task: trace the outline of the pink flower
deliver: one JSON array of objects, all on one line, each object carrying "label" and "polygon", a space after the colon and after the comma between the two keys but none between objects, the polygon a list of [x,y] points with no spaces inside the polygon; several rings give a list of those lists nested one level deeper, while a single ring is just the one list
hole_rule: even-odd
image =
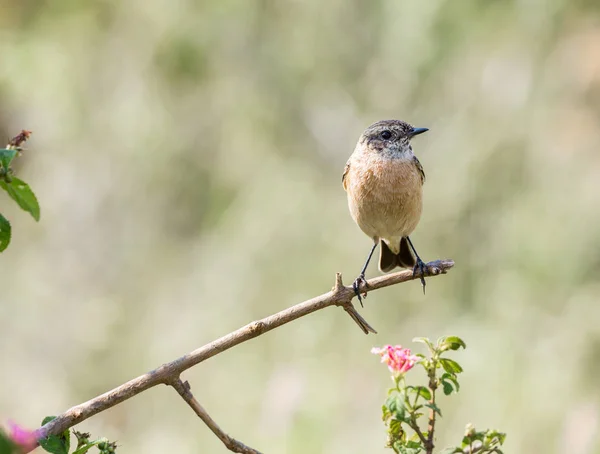
[{"label": "pink flower", "polygon": [[7,437],[25,453],[32,451],[38,444],[37,436],[35,431],[31,431],[23,428],[17,424],[11,421],[7,421]]},{"label": "pink flower", "polygon": [[412,355],[410,349],[405,349],[398,345],[394,346],[386,345],[384,347],[371,349],[371,353],[381,355],[381,362],[387,364],[390,371],[396,375],[402,375],[412,368],[419,361],[419,357]]}]

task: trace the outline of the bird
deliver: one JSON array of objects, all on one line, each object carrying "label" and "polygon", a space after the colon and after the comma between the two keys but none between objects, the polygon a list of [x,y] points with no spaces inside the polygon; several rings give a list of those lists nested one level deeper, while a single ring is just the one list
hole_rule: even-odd
[{"label": "bird", "polygon": [[378,243],[380,247],[379,270],[384,274],[397,267],[413,269],[414,276],[419,269],[423,293],[426,285],[424,276],[429,269],[419,256],[409,236],[416,228],[422,214],[422,190],[425,180],[425,175],[422,165],[413,152],[411,141],[414,137],[428,131],[428,128],[415,127],[408,123],[400,120],[382,120],[371,125],[362,133],[352,154],[347,162],[342,175],[342,184],[347,194],[349,210],[352,218],[362,231],[374,241],[366,261],[359,275],[352,286],[362,306],[361,285],[368,286],[364,275]]}]

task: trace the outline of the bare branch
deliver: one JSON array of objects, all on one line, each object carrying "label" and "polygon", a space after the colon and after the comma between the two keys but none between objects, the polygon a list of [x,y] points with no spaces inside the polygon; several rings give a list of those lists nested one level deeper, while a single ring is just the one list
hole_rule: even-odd
[{"label": "bare branch", "polygon": [[188,382],[182,382],[178,376],[169,383],[188,404],[196,414],[224,444],[230,451],[245,454],[261,454],[260,452],[243,444],[239,441],[231,437],[222,430],[218,425],[208,414],[195,398],[191,392],[190,386]]},{"label": "bare branch", "polygon": [[[173,361],[165,364],[145,374],[131,380],[110,391],[69,409],[39,429],[38,434],[42,437],[52,434],[57,434],[85,420],[159,384],[174,385],[182,372],[208,359],[237,345],[297,319],[330,306],[341,306],[366,333],[375,331],[353,307],[352,300],[355,296],[354,289],[343,285],[341,275],[337,275],[335,285],[332,291],[308,300],[240,328]],[[368,293],[378,289],[419,278],[421,273],[413,274],[412,269],[377,277],[370,280],[363,292]],[[455,265],[452,260],[438,260],[427,264],[427,276],[434,276],[445,273]],[[213,427],[203,418],[209,427],[216,433]],[[197,408],[201,408],[195,399]],[[218,427],[210,418],[214,427]],[[241,452],[257,452],[255,451],[237,451]]]}]

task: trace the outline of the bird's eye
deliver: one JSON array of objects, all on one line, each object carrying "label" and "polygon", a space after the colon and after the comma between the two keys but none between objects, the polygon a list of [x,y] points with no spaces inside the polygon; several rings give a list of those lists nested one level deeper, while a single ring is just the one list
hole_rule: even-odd
[{"label": "bird's eye", "polygon": [[388,140],[392,137],[392,133],[388,130],[384,130],[380,135],[383,140]]}]

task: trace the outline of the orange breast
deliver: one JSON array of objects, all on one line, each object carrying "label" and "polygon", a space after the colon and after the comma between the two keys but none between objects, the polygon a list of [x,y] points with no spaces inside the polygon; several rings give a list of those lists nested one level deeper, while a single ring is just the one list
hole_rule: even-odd
[{"label": "orange breast", "polygon": [[390,159],[377,156],[359,156],[351,161],[345,181],[351,215],[364,233],[377,240],[382,238],[390,240],[391,246],[402,237],[410,235],[417,225],[421,216],[422,206],[422,176],[413,160],[396,158]]}]

